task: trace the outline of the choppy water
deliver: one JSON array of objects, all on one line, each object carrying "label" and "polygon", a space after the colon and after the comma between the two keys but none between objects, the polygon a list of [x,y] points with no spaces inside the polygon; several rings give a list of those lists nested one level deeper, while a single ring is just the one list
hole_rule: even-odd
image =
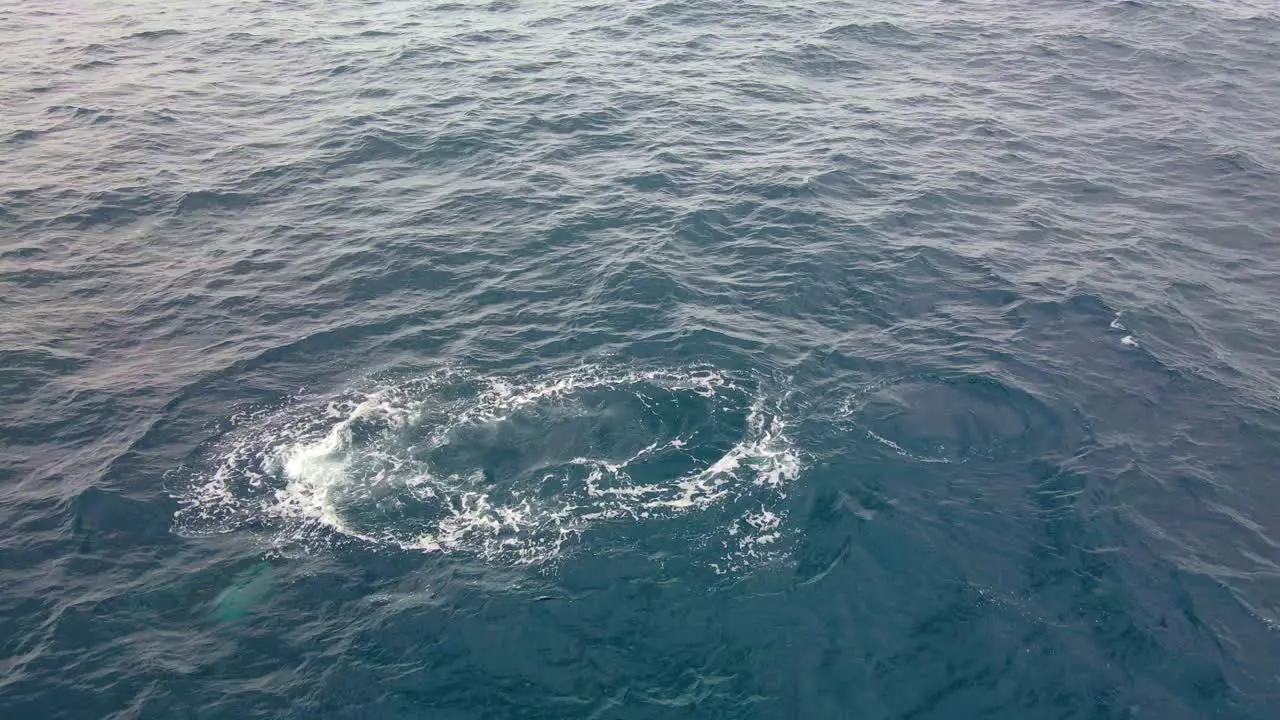
[{"label": "choppy water", "polygon": [[1272,718],[1280,700],[1280,315],[1280,11],[1272,2],[674,1],[347,2],[312,0],[21,1],[0,5],[0,701],[4,718]]}]

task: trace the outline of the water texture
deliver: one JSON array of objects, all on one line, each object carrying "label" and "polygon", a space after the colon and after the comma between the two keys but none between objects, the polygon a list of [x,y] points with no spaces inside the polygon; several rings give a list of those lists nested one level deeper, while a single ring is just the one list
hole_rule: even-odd
[{"label": "water texture", "polygon": [[9,718],[1273,718],[1280,699],[1280,247],[1280,9],[1262,0],[746,1],[11,0],[0,5],[0,712]]}]

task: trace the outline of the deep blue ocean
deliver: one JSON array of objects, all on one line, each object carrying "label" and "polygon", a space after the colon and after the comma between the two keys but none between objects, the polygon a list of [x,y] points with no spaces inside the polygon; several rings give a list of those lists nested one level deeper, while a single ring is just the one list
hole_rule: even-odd
[{"label": "deep blue ocean", "polygon": [[1272,0],[364,0],[0,0],[0,717],[4,720],[221,718],[420,719],[1275,719],[1280,710],[1280,7]]}]

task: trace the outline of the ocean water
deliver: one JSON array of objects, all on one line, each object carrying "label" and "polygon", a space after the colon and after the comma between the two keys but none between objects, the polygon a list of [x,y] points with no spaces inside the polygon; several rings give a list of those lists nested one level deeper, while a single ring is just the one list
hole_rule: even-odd
[{"label": "ocean water", "polygon": [[528,0],[444,2],[397,0],[8,0],[0,19],[0,718],[860,718],[1276,718],[1280,698],[1280,7],[1267,0],[775,0]]}]

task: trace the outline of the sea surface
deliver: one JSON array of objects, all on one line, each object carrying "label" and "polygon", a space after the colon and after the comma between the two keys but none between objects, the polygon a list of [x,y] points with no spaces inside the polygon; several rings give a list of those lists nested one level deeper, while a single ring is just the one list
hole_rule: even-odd
[{"label": "sea surface", "polygon": [[0,3],[0,716],[5,720],[187,718],[405,718],[1274,719],[1280,711],[1280,7],[1270,0],[475,0],[6,0]]}]

